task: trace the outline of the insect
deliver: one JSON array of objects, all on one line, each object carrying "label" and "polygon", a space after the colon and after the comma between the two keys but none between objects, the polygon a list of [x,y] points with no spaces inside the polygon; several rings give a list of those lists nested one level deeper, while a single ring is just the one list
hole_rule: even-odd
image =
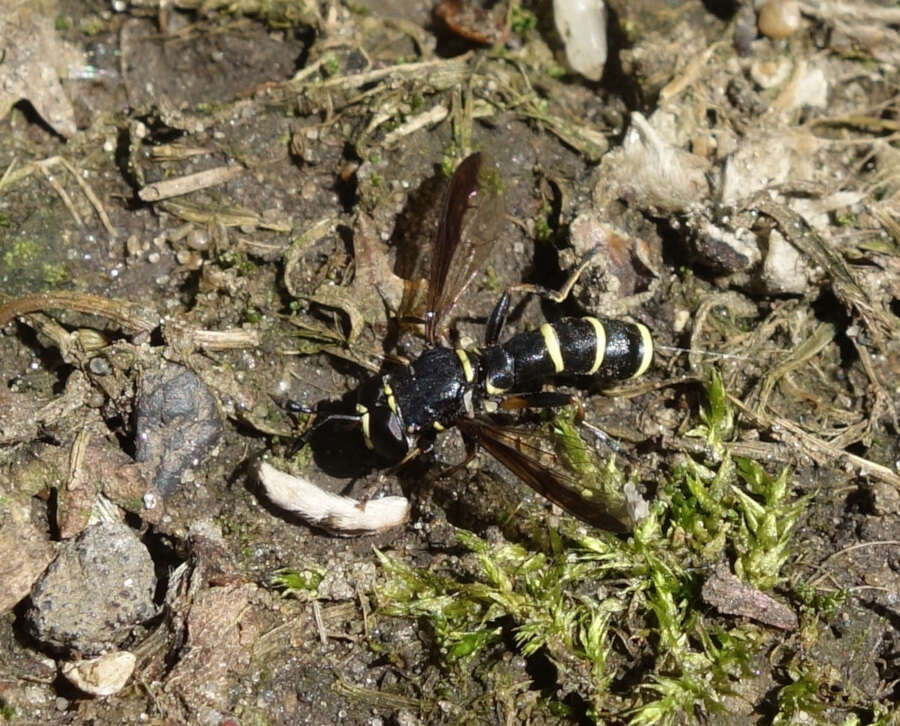
[{"label": "insect", "polygon": [[367,381],[357,391],[354,414],[328,415],[313,428],[333,419],[357,421],[367,447],[391,462],[403,462],[432,447],[438,433],[457,426],[472,451],[479,445],[531,487],[572,514],[592,524],[623,532],[625,528],[620,519],[609,514],[603,501],[589,498],[572,475],[547,464],[514,430],[492,421],[488,409],[530,407],[545,408],[565,405],[572,397],[553,392],[523,393],[549,377],[565,374],[620,380],[639,376],[647,370],[654,354],[650,332],[643,324],[594,317],[566,318],[542,324],[537,330],[519,333],[499,342],[514,290],[543,295],[559,302],[567,296],[580,268],[560,293],[526,283],[509,289],[501,297],[487,320],[484,345],[476,351],[441,344],[446,319],[464,290],[483,265],[504,219],[502,185],[498,172],[482,153],[474,153],[461,162],[451,179],[444,198],[429,275],[425,319],[425,337],[429,347],[418,358],[402,368]]}]

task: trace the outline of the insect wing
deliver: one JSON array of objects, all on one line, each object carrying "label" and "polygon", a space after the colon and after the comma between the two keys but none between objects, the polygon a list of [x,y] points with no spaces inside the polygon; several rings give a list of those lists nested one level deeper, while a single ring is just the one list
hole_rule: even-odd
[{"label": "insect wing", "polygon": [[433,344],[439,337],[448,314],[454,307],[463,291],[482,267],[503,224],[505,217],[502,180],[495,166],[487,155],[477,152],[463,160],[454,173],[445,195],[437,232],[429,277],[426,316],[426,339]]},{"label": "insect wing", "polygon": [[457,423],[464,436],[474,441],[488,452],[515,475],[537,492],[572,515],[591,525],[619,534],[630,532],[633,526],[623,494],[619,492],[606,492],[582,485],[580,475],[566,469],[550,443],[538,432],[493,424],[482,419],[464,418]]}]

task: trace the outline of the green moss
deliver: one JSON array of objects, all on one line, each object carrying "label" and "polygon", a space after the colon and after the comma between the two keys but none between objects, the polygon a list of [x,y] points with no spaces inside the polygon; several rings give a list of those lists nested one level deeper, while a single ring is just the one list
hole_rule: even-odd
[{"label": "green moss", "polygon": [[41,267],[43,279],[48,287],[57,287],[69,278],[68,268],[62,263],[53,264],[49,263],[43,263]]},{"label": "green moss", "polygon": [[549,242],[553,237],[553,230],[549,223],[549,215],[550,211],[549,206],[545,204],[540,215],[535,220],[534,226],[535,234],[535,241],[541,243]]},{"label": "green moss", "polygon": [[101,17],[97,15],[90,15],[80,20],[79,24],[79,28],[82,34],[87,37],[95,37],[109,30],[109,24]]},{"label": "green moss", "polygon": [[734,419],[731,407],[728,402],[721,375],[713,368],[706,387],[707,393],[706,403],[701,407],[699,414],[701,425],[694,427],[686,435],[703,439],[718,454],[724,453],[724,443],[732,435],[734,428]]},{"label": "green moss", "polygon": [[13,271],[23,268],[32,266],[37,259],[41,251],[41,246],[36,240],[30,239],[19,239],[12,242],[10,246],[3,254],[3,265]]},{"label": "green moss", "polygon": [[559,79],[565,76],[566,72],[566,68],[560,64],[552,63],[553,64],[548,64],[544,67],[544,71],[547,75],[549,77],[553,79]]},{"label": "green moss", "polygon": [[424,110],[426,104],[425,99],[420,93],[414,93],[407,99],[410,107],[410,112],[414,114]]},{"label": "green moss", "polygon": [[735,530],[734,547],[738,555],[735,564],[735,571],[740,578],[762,589],[770,589],[783,580],[780,573],[790,554],[789,547],[794,527],[809,498],[803,497],[796,499],[791,496],[787,468],[776,477],[770,477],[758,463],[742,458],[738,462],[738,471],[748,491],[738,486],[733,486],[738,511],[742,514],[741,525]]},{"label": "green moss", "polygon": [[317,594],[317,590],[325,575],[324,568],[313,566],[303,566],[295,568],[285,568],[275,571],[270,578],[270,585],[284,597],[292,597],[303,600],[314,598]]},{"label": "green moss", "polygon": [[49,490],[56,486],[63,478],[63,474],[54,466],[47,461],[42,459],[35,458],[29,460],[16,470],[16,491],[28,496],[34,496],[43,490]]},{"label": "green moss", "polygon": [[451,151],[446,151],[442,157],[440,167],[441,175],[449,179],[452,175],[455,169],[456,163],[455,156]]},{"label": "green moss", "polygon": [[242,276],[247,276],[254,272],[256,268],[255,263],[246,256],[243,252],[232,250],[226,250],[219,254],[218,261],[221,266],[226,269],[234,269]]},{"label": "green moss", "polygon": [[[7,294],[15,295],[37,290],[57,287],[70,278],[68,263],[64,259],[64,248],[61,242],[57,245],[50,241],[45,241],[26,233],[19,236],[0,241],[0,285]],[[56,225],[52,217],[42,214],[32,216],[28,221],[28,227],[36,227],[41,224]]]},{"label": "green moss", "polygon": [[[737,574],[762,589],[781,582],[794,527],[807,499],[793,497],[787,469],[772,477],[757,463],[730,458],[726,444],[733,430],[732,414],[719,377],[712,377],[707,387],[707,403],[694,431],[717,449],[721,458],[714,466],[687,458],[658,484],[659,496],[627,539],[596,530],[588,531],[567,517],[544,533],[542,551],[517,543],[487,541],[467,531],[457,531],[469,572],[461,574],[458,562],[444,569],[415,568],[394,557],[377,553],[388,578],[378,594],[383,613],[425,620],[445,669],[463,680],[477,657],[489,671],[491,655],[511,641],[526,659],[543,653],[555,665],[555,692],[577,694],[584,707],[583,716],[599,723],[624,721],[640,726],[690,721],[699,713],[728,715],[729,698],[752,673],[761,651],[782,639],[758,624],[717,617],[701,598],[701,588],[710,564],[728,558]],[[548,421],[548,435],[557,439],[557,454],[583,485],[600,487],[604,497],[622,489],[625,478],[612,461],[599,461],[592,447],[585,446],[570,416]],[[795,713],[811,692],[799,679],[779,703],[784,713]],[[563,702],[549,698],[549,710]]]},{"label": "green moss", "polygon": [[485,290],[494,294],[500,293],[503,289],[503,285],[493,267],[489,266],[485,270],[482,280],[482,284]]},{"label": "green moss", "polygon": [[15,707],[4,700],[5,699],[0,698],[0,718],[6,721],[13,721],[16,716],[16,711]]},{"label": "green moss", "polygon": [[340,65],[336,57],[332,53],[325,61],[322,66],[323,73],[328,77],[333,77],[338,75],[340,71]]},{"label": "green moss", "polygon": [[825,619],[831,619],[840,608],[844,606],[851,593],[845,589],[840,589],[833,592],[821,592],[804,582],[799,582],[793,585],[794,596],[806,607],[814,613]]},{"label": "green moss", "polygon": [[513,8],[510,23],[511,32],[522,35],[536,28],[537,24],[537,18],[535,14],[529,10],[525,9],[517,5]]}]

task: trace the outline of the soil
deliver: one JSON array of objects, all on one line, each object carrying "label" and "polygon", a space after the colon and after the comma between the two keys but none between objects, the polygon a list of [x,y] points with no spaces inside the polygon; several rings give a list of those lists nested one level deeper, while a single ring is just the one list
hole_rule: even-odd
[{"label": "soil", "polygon": [[[0,124],[0,580],[0,716],[13,723],[392,724],[437,723],[898,723],[900,663],[900,285],[900,14],[893,4],[812,3],[767,2],[764,22],[751,3],[609,2],[604,77],[592,82],[571,69],[545,2],[485,13],[473,6],[375,0],[353,3],[49,1],[2,8],[9,49],[0,71],[15,100]],[[434,451],[394,468],[366,448],[356,426],[328,425],[295,457],[290,443],[313,421],[310,413],[352,401],[359,384],[418,355],[426,345],[414,326],[399,326],[414,280],[425,274],[451,170],[475,149],[488,152],[501,177],[506,210],[486,261],[454,310],[448,335],[472,348],[502,291],[523,281],[557,290],[589,252],[595,256],[563,303],[517,293],[503,339],[565,314],[623,318],[651,329],[657,357],[643,378],[609,383],[564,378],[547,387],[579,396],[589,425],[606,432],[617,458],[677,545],[710,556],[684,563],[695,585],[678,594],[686,640],[701,642],[699,622],[747,638],[731,692],[667,703],[657,715],[645,708],[691,664],[650,658],[667,638],[660,616],[623,612],[602,674],[565,640],[528,652],[511,609],[490,621],[491,645],[453,662],[438,620],[391,603],[392,571],[373,550],[417,571],[475,582],[484,576],[456,532],[462,528],[493,544],[550,552],[589,533],[482,452],[469,464],[458,431],[439,436]],[[124,520],[151,554],[157,582],[153,616],[100,633],[86,652],[80,632],[48,644],[30,626],[34,591],[50,602],[41,574],[95,522]],[[723,513],[722,540],[673,522],[702,497],[671,493],[687,460],[716,473],[731,457],[754,460],[773,478],[787,469],[783,556],[767,582],[732,538],[742,515]],[[361,500],[400,494],[412,502],[409,523],[368,537],[336,537],[271,504],[255,475],[263,456],[323,488]],[[61,675],[65,665],[115,649],[136,655],[134,674],[114,695],[91,695]],[[746,581],[722,597],[698,586],[722,562]],[[573,584],[572,602],[596,595],[597,582]],[[117,607],[86,587],[85,610]],[[728,398],[716,412],[716,370]],[[308,586],[285,586],[285,570]]]}]

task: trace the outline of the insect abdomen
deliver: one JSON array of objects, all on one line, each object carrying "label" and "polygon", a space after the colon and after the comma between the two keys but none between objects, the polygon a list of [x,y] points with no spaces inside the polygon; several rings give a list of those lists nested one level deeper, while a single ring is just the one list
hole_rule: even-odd
[{"label": "insect abdomen", "polygon": [[642,375],[649,367],[653,354],[652,338],[645,325],[615,320],[587,317],[583,318],[564,318],[554,323],[545,323],[537,330],[517,335],[501,345],[484,350],[482,358],[485,381],[485,392],[489,395],[496,395],[539,379],[559,374],[588,375],[610,380],[619,380]]}]

